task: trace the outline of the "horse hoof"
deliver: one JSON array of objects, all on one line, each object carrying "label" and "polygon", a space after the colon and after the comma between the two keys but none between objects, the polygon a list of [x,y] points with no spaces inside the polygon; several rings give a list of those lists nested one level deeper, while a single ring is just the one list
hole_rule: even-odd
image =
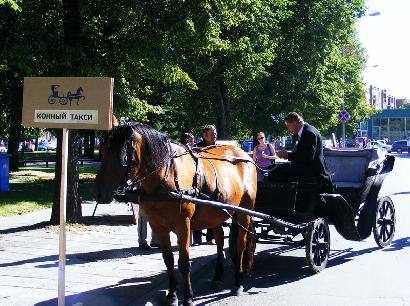
[{"label": "horse hoof", "polygon": [[194,306],[192,299],[186,299],[185,301],[184,299],[183,305],[186,306]]},{"label": "horse hoof", "polygon": [[234,286],[236,287],[233,287],[233,288],[231,292],[233,292],[231,293],[237,296],[241,296],[243,293],[243,287],[242,285],[238,287]]},{"label": "horse hoof", "polygon": [[168,293],[168,295],[166,297],[166,305],[169,306],[178,306],[178,298],[176,293],[175,292],[173,293]]},{"label": "horse hoof", "polygon": [[213,281],[211,285],[211,290],[217,291],[221,291],[223,288],[223,282],[221,281]]}]

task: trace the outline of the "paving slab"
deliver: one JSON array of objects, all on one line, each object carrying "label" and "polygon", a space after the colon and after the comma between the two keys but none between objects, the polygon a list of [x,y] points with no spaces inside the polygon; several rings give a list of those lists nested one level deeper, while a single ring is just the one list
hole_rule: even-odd
[{"label": "paving slab", "polygon": [[[67,225],[66,293],[66,305],[157,305],[164,295],[168,285],[168,280],[161,253],[158,248],[147,251],[140,251],[137,247],[137,227],[132,224],[132,212],[127,204],[119,203],[98,205],[95,217],[91,216],[95,206],[94,202],[84,202],[81,209],[88,225]],[[57,305],[58,283],[58,238],[59,227],[49,225],[48,221],[51,215],[50,208],[22,215],[0,218],[0,305],[10,306],[39,305]],[[191,248],[192,268],[193,275],[208,267],[215,258],[216,246],[202,245]],[[172,234],[171,239],[175,254],[177,257],[176,236]]]}]

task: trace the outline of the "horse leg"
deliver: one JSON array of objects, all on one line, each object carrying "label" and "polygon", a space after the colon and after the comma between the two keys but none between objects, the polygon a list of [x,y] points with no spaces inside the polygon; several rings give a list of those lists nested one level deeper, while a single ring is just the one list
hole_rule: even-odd
[{"label": "horse leg", "polygon": [[160,230],[156,230],[152,227],[160,243],[163,259],[166,266],[169,280],[169,291],[166,298],[167,305],[173,305],[178,306],[177,287],[177,281],[175,273],[174,264],[174,257],[171,248],[170,236],[169,232],[165,232]]},{"label": "horse leg", "polygon": [[221,225],[216,228],[213,229],[215,241],[217,246],[217,254],[216,267],[215,274],[213,278],[212,288],[216,290],[221,290],[223,285],[222,279],[223,271],[224,273],[223,264],[224,258],[223,254],[224,242],[224,234],[223,230],[222,225]]},{"label": "horse leg", "polygon": [[190,219],[186,218],[181,224],[182,225],[177,232],[179,253],[178,267],[183,279],[184,285],[184,305],[193,305],[192,298],[193,300],[193,293],[190,276],[191,270],[191,266],[189,260],[189,250],[190,228]]},{"label": "horse leg", "polygon": [[[243,279],[243,256],[246,245],[247,232],[240,227],[239,227],[238,231],[237,240],[236,239],[237,245],[237,261],[235,267],[235,276],[234,287],[232,291],[235,295],[241,295],[243,291],[243,287],[242,283]],[[250,224],[250,216],[246,215],[238,214],[237,220],[244,228],[248,229]]]}]

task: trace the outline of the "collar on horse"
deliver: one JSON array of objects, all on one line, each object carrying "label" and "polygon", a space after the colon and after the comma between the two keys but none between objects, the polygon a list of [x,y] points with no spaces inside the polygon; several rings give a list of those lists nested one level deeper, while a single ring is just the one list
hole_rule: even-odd
[{"label": "collar on horse", "polygon": [[[122,165],[127,168],[126,175],[126,185],[118,187],[114,193],[116,200],[125,202],[138,203],[141,201],[154,201],[169,200],[175,197],[170,196],[169,192],[176,192],[182,195],[186,195],[196,197],[206,198],[210,199],[210,197],[203,193],[202,190],[205,182],[205,178],[200,169],[198,158],[189,147],[186,152],[180,155],[175,155],[171,154],[172,150],[170,141],[168,141],[168,149],[170,153],[166,163],[166,167],[164,176],[155,190],[151,193],[144,193],[141,188],[143,181],[155,173],[161,170],[162,166],[153,169],[143,176],[134,179],[130,179],[130,172],[133,166],[137,166],[132,161],[136,153],[131,140],[127,140],[122,151]],[[195,173],[193,179],[193,185],[189,188],[181,189],[179,184],[177,168],[175,164],[174,160],[186,154],[190,154],[195,164]],[[174,174],[174,181],[175,189],[170,188],[167,184],[172,167]]]}]

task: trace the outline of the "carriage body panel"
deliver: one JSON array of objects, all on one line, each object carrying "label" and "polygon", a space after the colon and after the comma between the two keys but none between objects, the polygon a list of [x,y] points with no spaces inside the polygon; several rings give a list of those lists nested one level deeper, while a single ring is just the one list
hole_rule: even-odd
[{"label": "carriage body panel", "polygon": [[[268,214],[282,217],[291,222],[310,222],[317,218],[323,218],[329,223],[334,225],[336,229],[345,239],[357,241],[367,238],[371,233],[379,197],[379,191],[386,176],[392,171],[394,163],[394,156],[380,154],[378,149],[350,150],[324,149],[324,153],[326,164],[331,174],[335,190],[333,193],[322,193],[320,184],[316,183],[315,178],[310,178],[302,182],[278,183],[269,182],[267,178],[259,186],[255,206],[255,210]],[[280,233],[285,232],[281,229]]]}]

